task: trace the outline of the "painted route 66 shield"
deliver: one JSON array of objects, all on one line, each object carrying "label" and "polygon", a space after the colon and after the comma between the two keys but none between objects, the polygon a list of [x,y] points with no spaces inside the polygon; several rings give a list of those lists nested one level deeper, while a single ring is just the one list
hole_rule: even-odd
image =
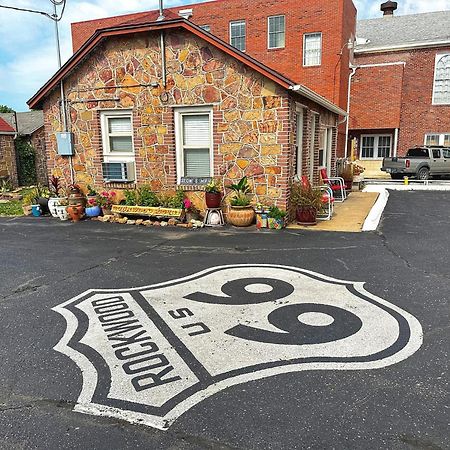
[{"label": "painted route 66 shield", "polygon": [[365,291],[362,284],[333,279],[313,272],[292,267],[269,265],[231,265],[211,268],[188,277],[142,288],[125,290],[91,290],[54,308],[67,320],[67,330],[55,349],[71,358],[82,370],[83,384],[75,411],[115,417],[164,429],[189,408],[217,392],[230,386],[283,373],[307,370],[340,370],[375,369],[399,362],[413,354],[422,344],[422,331],[419,323],[414,317],[392,304]]}]

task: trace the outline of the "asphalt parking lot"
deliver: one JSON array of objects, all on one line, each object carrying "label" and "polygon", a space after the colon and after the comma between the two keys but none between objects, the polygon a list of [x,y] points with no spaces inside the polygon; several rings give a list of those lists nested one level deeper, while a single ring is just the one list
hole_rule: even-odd
[{"label": "asphalt parking lot", "polygon": [[[0,218],[0,338],[0,445],[1,449],[43,448],[256,449],[331,448],[450,449],[448,371],[450,277],[448,267],[450,240],[450,194],[443,192],[392,192],[378,231],[369,233],[342,233],[284,230],[280,233],[229,229],[199,230],[159,229],[93,222],[65,223],[48,218]],[[366,283],[358,290],[340,280]],[[148,362],[129,359],[140,352]],[[131,325],[127,332],[112,328]]]}]

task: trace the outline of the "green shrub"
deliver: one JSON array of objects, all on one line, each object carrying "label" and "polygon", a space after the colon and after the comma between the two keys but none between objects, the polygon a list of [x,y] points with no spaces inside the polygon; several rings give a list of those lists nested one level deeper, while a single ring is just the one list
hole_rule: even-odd
[{"label": "green shrub", "polygon": [[160,206],[159,205],[159,201],[157,195],[147,186],[143,186],[137,190],[137,201],[139,206],[152,207]]}]

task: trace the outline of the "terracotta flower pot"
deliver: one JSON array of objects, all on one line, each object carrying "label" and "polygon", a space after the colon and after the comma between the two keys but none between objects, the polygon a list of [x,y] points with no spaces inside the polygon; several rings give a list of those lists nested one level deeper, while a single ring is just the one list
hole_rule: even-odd
[{"label": "terracotta flower pot", "polygon": [[205,199],[207,208],[219,208],[221,203],[222,195],[221,193],[217,193],[205,192]]},{"label": "terracotta flower pot", "polygon": [[255,213],[252,206],[230,206],[230,210],[229,210],[227,218],[229,223],[235,226],[240,227],[246,227],[251,225],[254,221],[255,217]]},{"label": "terracotta flower pot", "polygon": [[67,211],[71,220],[74,222],[78,222],[83,217],[84,213],[84,206],[80,204],[76,204],[78,205],[70,205],[67,207]]},{"label": "terracotta flower pot", "polygon": [[316,208],[312,207],[308,207],[304,206],[306,207],[298,207],[296,211],[296,219],[298,224],[308,226],[317,224],[317,212]]}]

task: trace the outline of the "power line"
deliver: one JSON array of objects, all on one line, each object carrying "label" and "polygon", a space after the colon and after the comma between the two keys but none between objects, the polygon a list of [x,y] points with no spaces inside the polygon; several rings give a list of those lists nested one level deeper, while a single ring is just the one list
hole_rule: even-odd
[{"label": "power line", "polygon": [[44,11],[34,10],[33,9],[21,8],[8,5],[0,5],[0,8],[10,9],[13,10],[32,13],[43,15],[47,17],[52,20],[59,22],[62,18],[64,14],[65,9],[67,0],[50,0],[50,1],[55,7],[57,6],[61,6],[62,4],[62,10],[60,15],[59,17],[56,13],[52,15]]}]

